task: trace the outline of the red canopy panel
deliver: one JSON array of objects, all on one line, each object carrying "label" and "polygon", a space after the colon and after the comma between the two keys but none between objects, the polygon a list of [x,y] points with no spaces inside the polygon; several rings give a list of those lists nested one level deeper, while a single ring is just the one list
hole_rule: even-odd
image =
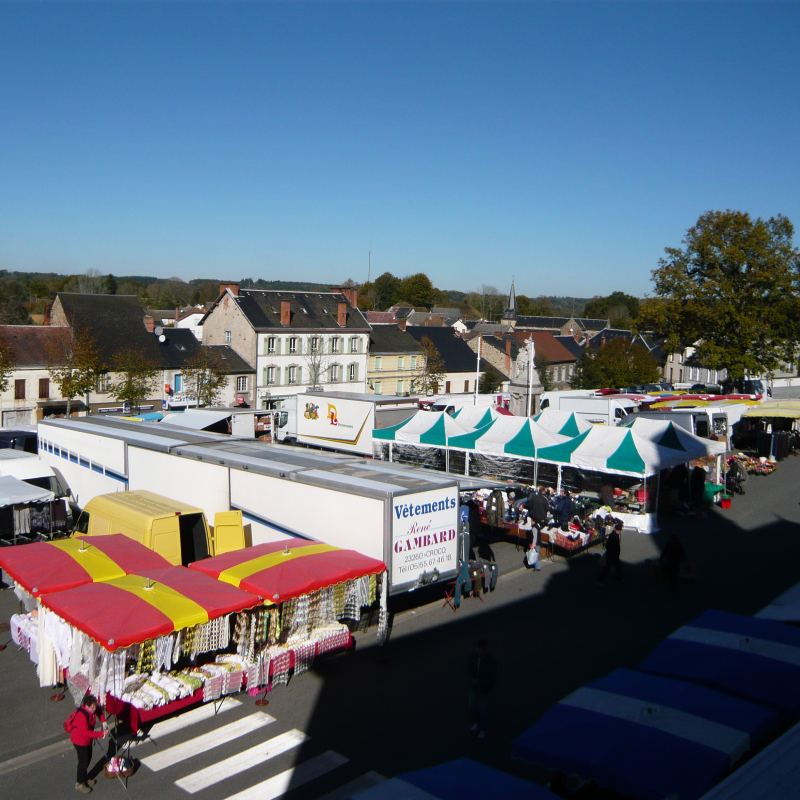
[{"label": "red canopy panel", "polygon": [[163,569],[172,566],[163,557],[123,534],[114,534],[105,536],[75,538],[13,546],[0,549],[0,566],[27,591],[35,596],[42,594],[66,590],[86,584],[133,573],[146,574],[151,571]]},{"label": "red canopy panel", "polygon": [[[386,571],[386,566],[382,561],[368,557],[355,551],[335,548],[320,543],[301,540],[286,540],[254,546],[194,563],[189,568],[203,572],[222,581],[230,582],[271,602],[279,602],[348,580]],[[259,560],[271,562],[263,569],[248,569],[248,563],[257,568]],[[281,557],[288,544],[290,555],[285,560]],[[321,548],[325,548],[324,552],[316,552]]]},{"label": "red canopy panel", "polygon": [[67,622],[82,631],[109,651],[139,643],[170,633],[174,630],[174,623],[166,614],[127,591],[110,583],[95,583],[40,597],[42,604],[57,614]]}]

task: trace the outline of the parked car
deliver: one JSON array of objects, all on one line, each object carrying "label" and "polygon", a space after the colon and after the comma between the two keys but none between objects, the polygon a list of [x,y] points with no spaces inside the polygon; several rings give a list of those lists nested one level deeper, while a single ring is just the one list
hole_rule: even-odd
[{"label": "parked car", "polygon": [[722,394],[722,388],[718,385],[709,385],[697,383],[690,388],[689,392],[693,394]]}]

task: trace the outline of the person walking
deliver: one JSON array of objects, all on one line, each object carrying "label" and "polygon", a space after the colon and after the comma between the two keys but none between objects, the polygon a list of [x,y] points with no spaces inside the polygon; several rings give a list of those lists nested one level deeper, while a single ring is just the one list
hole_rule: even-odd
[{"label": "person walking", "polygon": [[482,639],[477,644],[476,651],[469,655],[467,662],[467,672],[470,680],[469,707],[472,713],[474,722],[471,730],[478,733],[478,739],[485,739],[488,719],[489,696],[493,690],[497,677],[497,664],[494,658],[488,653],[488,640]]},{"label": "person walking", "polygon": [[620,536],[623,526],[622,522],[618,521],[604,543],[606,560],[597,578],[596,583],[600,586],[604,586],[606,577],[611,569],[614,568],[616,573],[616,579],[619,583],[623,581],[620,555],[621,555],[621,543]]},{"label": "person walking", "polygon": [[[70,724],[70,740],[74,746],[77,754],[77,773],[76,790],[85,793],[90,793],[97,780],[87,778],[88,774],[94,739],[105,739],[108,735],[105,716],[102,712],[98,714],[98,700],[88,692],[84,697],[81,706],[67,719]],[[98,716],[102,723],[103,729],[99,731],[94,731]]]}]

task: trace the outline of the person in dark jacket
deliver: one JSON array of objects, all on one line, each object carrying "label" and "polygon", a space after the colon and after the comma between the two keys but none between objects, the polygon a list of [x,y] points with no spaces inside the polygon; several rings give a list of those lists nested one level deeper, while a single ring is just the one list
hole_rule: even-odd
[{"label": "person in dark jacket", "polygon": [[568,490],[562,488],[561,492],[556,501],[555,508],[556,519],[560,526],[564,529],[564,525],[568,525],[574,513],[574,504]]},{"label": "person in dark jacket", "polygon": [[467,662],[467,672],[470,680],[469,707],[473,715],[474,723],[471,730],[478,733],[478,738],[485,739],[487,723],[489,697],[495,685],[497,677],[497,664],[494,658],[488,653],[488,641],[480,640],[477,644],[476,651],[469,656]]},{"label": "person in dark jacket", "polygon": [[604,544],[606,552],[606,562],[602,568],[597,578],[597,584],[601,586],[605,585],[605,580],[612,567],[615,569],[617,582],[623,582],[621,563],[621,543],[620,536],[623,525],[621,521],[616,523],[614,528],[608,536]]},{"label": "person in dark jacket", "polygon": [[659,565],[665,576],[669,581],[673,589],[677,589],[680,572],[680,567],[681,563],[688,561],[685,551],[677,535],[672,533],[659,559]]},{"label": "person in dark jacket", "polygon": [[[95,697],[88,693],[84,696],[81,706],[75,715],[70,736],[70,740],[75,748],[78,760],[76,790],[85,793],[90,793],[97,780],[87,778],[94,739],[103,739],[109,734],[105,725],[106,719],[104,713],[97,714],[98,703]],[[99,731],[94,731],[98,716],[103,724],[103,729]]]}]

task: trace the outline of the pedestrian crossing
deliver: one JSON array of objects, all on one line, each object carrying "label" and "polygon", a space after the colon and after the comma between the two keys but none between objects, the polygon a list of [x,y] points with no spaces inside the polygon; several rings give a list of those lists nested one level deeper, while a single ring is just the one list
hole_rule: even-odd
[{"label": "pedestrian crossing", "polygon": [[[215,718],[214,706],[209,704],[156,724],[150,729],[148,737],[137,745],[137,754],[148,746],[157,750],[140,758],[142,766],[156,773],[177,767],[186,773],[174,780],[174,786],[191,795],[216,787],[218,797],[223,798],[225,782],[236,776],[253,776],[253,784],[227,796],[223,800],[278,800],[288,792],[324,776],[349,762],[346,757],[331,750],[318,754],[287,767],[293,751],[310,741],[310,737],[296,728],[280,732],[275,718],[260,710],[240,716],[235,720],[195,735],[195,727]],[[371,771],[327,796],[349,797],[352,790],[369,787],[383,781],[382,776]],[[242,702],[228,697],[216,713],[243,711]],[[181,732],[190,737],[171,745],[170,738]],[[209,755],[212,759],[217,752],[225,755],[207,765]],[[242,747],[237,753],[230,755],[231,747]],[[191,770],[192,766],[199,766],[199,762],[206,762],[205,766]]]}]

